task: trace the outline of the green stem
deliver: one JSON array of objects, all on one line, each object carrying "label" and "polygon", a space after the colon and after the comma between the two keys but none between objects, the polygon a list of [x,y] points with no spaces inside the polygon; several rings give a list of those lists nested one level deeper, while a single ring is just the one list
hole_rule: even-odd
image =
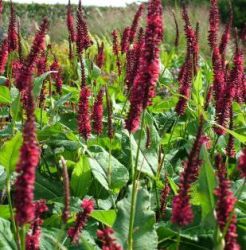
[{"label": "green stem", "polygon": [[109,158],[108,173],[108,179],[109,187],[111,187],[111,181],[112,171],[112,167],[111,162],[112,154],[111,145],[112,141],[110,138],[109,153]]},{"label": "green stem", "polygon": [[40,129],[42,129],[43,121],[42,122],[43,118],[43,109],[41,106],[40,113]]},{"label": "green stem", "polygon": [[7,194],[8,204],[10,212],[10,215],[13,227],[13,231],[17,246],[18,249],[20,250],[20,239],[18,230],[16,225],[15,220],[13,209],[11,195],[11,188],[10,179],[8,176],[6,185],[7,187]]},{"label": "green stem", "polygon": [[181,241],[181,231],[179,228],[179,233],[178,237],[177,242],[176,250],[179,250]]},{"label": "green stem", "polygon": [[132,151],[133,153],[132,148],[132,139],[131,141],[132,136],[133,135],[129,134],[130,149],[131,159],[131,172],[132,182],[134,178],[134,165],[133,154]]},{"label": "green stem", "polygon": [[142,115],[141,126],[140,134],[138,144],[137,152],[134,169],[133,174],[133,184],[131,201],[130,220],[129,225],[128,244],[128,250],[133,250],[133,237],[134,221],[136,209],[137,193],[137,184],[138,186],[137,177],[137,169],[140,152],[140,148],[143,131],[144,126],[145,110]]},{"label": "green stem", "polygon": [[26,249],[25,244],[25,227],[24,224],[21,228],[20,235],[21,246],[21,250],[25,250]]}]

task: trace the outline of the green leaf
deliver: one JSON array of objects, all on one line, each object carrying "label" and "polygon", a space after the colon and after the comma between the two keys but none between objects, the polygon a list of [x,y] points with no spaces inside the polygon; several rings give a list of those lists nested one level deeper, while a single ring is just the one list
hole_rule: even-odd
[{"label": "green leaf", "polygon": [[201,152],[202,157],[203,161],[203,164],[201,168],[199,179],[199,184],[198,189],[202,210],[202,219],[205,224],[214,226],[215,222],[213,211],[215,206],[215,202],[213,193],[216,186],[216,183],[215,174],[209,159],[209,155],[205,147],[203,145]]},{"label": "green leaf", "polygon": [[63,250],[67,250],[67,248],[60,243],[62,242],[59,242],[63,239],[59,239],[62,237],[64,239],[66,235],[66,233],[64,230],[53,228],[50,229],[42,228],[42,231],[40,243],[40,250],[48,250],[52,249]]},{"label": "green leaf", "polygon": [[17,133],[14,137],[4,143],[0,150],[0,164],[5,168],[8,173],[10,173],[14,171],[18,160],[19,158],[19,153],[22,143],[22,135],[21,133]]},{"label": "green leaf", "polygon": [[11,105],[10,112],[11,116],[14,121],[16,121],[19,113],[20,113],[21,108],[20,95],[19,93],[15,98]]},{"label": "green leaf", "polygon": [[10,214],[9,205],[0,205],[0,218],[9,219],[10,218]]},{"label": "green leaf", "polygon": [[9,91],[8,87],[4,86],[0,86],[0,104],[9,104],[11,103],[11,99],[10,90]]},{"label": "green leaf", "polygon": [[93,214],[92,212],[91,217],[102,223],[107,226],[112,227],[115,221],[116,217],[116,211],[114,210],[110,210],[106,211],[102,210],[95,210],[97,211],[93,211]]},{"label": "green leaf", "polygon": [[[97,147],[96,149],[100,151],[98,152],[92,153],[93,157],[94,158],[90,158],[90,164],[93,175],[103,187],[107,190],[109,190],[109,180],[108,176],[109,170],[109,153],[104,150],[103,148]],[[110,188],[111,188],[116,191],[120,189],[126,184],[129,179],[129,175],[128,171],[125,166],[121,164],[118,160],[111,155],[110,159],[111,163],[112,173],[110,180],[111,178],[111,184]]]},{"label": "green leaf", "polygon": [[35,98],[39,97],[42,87],[44,81],[47,77],[48,76],[52,73],[54,73],[54,71],[51,71],[47,72],[36,78],[34,81],[33,94]]},{"label": "green leaf", "polygon": [[0,249],[7,250],[13,250],[17,249],[17,247],[15,243],[14,237],[11,231],[10,226],[10,222],[1,218],[0,219]]},{"label": "green leaf", "polygon": [[6,179],[6,172],[3,166],[0,165],[0,190],[4,190],[3,189],[5,185]]},{"label": "green leaf", "polygon": [[49,179],[43,176],[42,176],[38,171],[36,175],[35,190],[35,199],[48,199],[46,200],[53,199],[59,197],[63,195],[63,187],[61,183],[62,182],[60,182],[53,180],[52,181]]},{"label": "green leaf", "polygon": [[89,164],[88,158],[86,156],[82,156],[80,159],[80,161],[76,164],[72,173],[71,182],[71,186],[74,197],[75,196],[82,198],[86,195],[89,189],[92,179],[91,170]]},{"label": "green leaf", "polygon": [[[136,204],[136,212],[134,220],[133,239],[133,249],[149,250],[149,249],[153,250],[157,249],[158,240],[157,239],[157,234],[155,230],[155,213],[151,209],[150,198],[150,194],[146,189],[140,188],[138,192]],[[115,235],[123,247],[123,249],[127,249],[127,242],[129,230],[130,214],[131,202],[132,190],[132,186],[131,186],[126,197],[118,203],[118,212],[117,216],[116,221],[113,227],[115,231]]]}]

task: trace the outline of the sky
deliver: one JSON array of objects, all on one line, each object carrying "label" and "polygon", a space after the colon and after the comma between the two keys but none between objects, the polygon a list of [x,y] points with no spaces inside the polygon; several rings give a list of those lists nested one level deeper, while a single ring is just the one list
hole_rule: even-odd
[{"label": "sky", "polygon": [[[86,6],[90,5],[99,6],[109,6],[122,7],[126,5],[127,4],[135,2],[143,2],[147,0],[82,0],[82,4]],[[13,0],[13,2],[26,3],[44,3],[57,4],[55,3],[65,4],[69,1],[67,0]],[[71,0],[71,3],[76,4],[78,3],[78,0]]]}]

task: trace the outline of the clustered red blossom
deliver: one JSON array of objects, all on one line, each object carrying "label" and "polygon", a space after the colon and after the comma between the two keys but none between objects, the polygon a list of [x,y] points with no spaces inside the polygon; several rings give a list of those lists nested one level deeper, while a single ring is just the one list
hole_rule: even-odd
[{"label": "clustered red blossom", "polygon": [[34,208],[33,203],[34,193],[35,175],[36,169],[38,165],[40,157],[40,150],[37,142],[36,135],[35,121],[34,112],[35,107],[33,97],[31,91],[32,90],[28,90],[26,100],[26,111],[27,119],[24,125],[23,134],[23,143],[20,152],[20,158],[18,163],[16,167],[17,177],[18,175],[15,185],[15,197],[16,217],[16,221],[19,226],[23,225],[32,221],[34,217]]},{"label": "clustered red blossom", "polygon": [[20,91],[24,90],[25,88],[28,84],[27,83],[31,81],[32,74],[34,70],[34,68],[37,62],[40,52],[44,50],[45,48],[45,35],[48,28],[48,20],[45,18],[40,26],[39,30],[35,36],[30,52],[27,58],[23,63],[19,73],[16,79],[16,86],[19,90]]},{"label": "clustered red blossom", "polygon": [[[237,243],[236,215],[234,212],[234,207],[236,202],[236,198],[235,198],[231,189],[231,182],[227,178],[226,168],[221,155],[217,155],[215,161],[216,166],[217,170],[217,175],[219,183],[215,191],[215,195],[217,196],[218,200],[217,199],[216,209],[217,221],[222,233],[229,222],[229,226],[226,233],[225,238],[225,250],[229,250],[233,249],[238,250],[241,248]],[[231,216],[231,213],[233,213],[232,219]],[[231,219],[230,221],[227,220]]]},{"label": "clustered red blossom", "polygon": [[184,115],[185,112],[187,107],[188,100],[190,96],[191,92],[192,74],[192,56],[190,48],[187,52],[186,59],[186,60],[182,68],[181,67],[180,78],[179,84],[180,82],[179,92],[180,96],[177,105],[176,103],[175,111],[180,115]]},{"label": "clustered red blossom", "polygon": [[97,231],[97,236],[100,241],[101,241],[102,245],[102,250],[122,250],[122,247],[118,244],[117,244],[115,239],[112,236],[112,235],[114,232],[112,228],[107,227],[107,228],[100,230]]},{"label": "clustered red blossom", "polygon": [[62,88],[63,82],[61,74],[62,71],[59,63],[56,57],[55,56],[54,61],[51,65],[50,68],[51,71],[55,71],[57,72],[52,74],[52,78],[54,79],[57,93],[60,94],[62,93]]},{"label": "clustered red blossom", "polygon": [[184,169],[180,177],[179,190],[178,194],[174,197],[173,201],[172,214],[172,219],[171,217],[172,222],[181,226],[185,226],[189,224],[193,221],[193,213],[192,208],[190,202],[190,195],[189,193],[191,185],[196,181],[199,173],[199,169],[201,162],[199,156],[203,140],[203,122],[204,124],[203,118],[201,118],[196,138],[191,151],[188,157],[188,159],[184,164]]},{"label": "clustered red blossom", "polygon": [[9,52],[15,51],[18,47],[18,40],[17,25],[15,12],[14,7],[12,2],[11,1],[10,10],[10,15],[8,31],[8,48]]},{"label": "clustered red blossom", "polygon": [[159,76],[160,69],[159,60],[159,47],[161,43],[163,36],[162,9],[162,5],[160,0],[151,0],[148,5],[147,26],[144,40],[144,44],[140,60],[139,62],[140,66],[133,84],[130,97],[130,110],[127,117],[126,122],[126,127],[129,132],[134,132],[138,129],[140,121],[140,117],[142,112],[147,106],[151,105],[152,98],[155,96],[155,89]]},{"label": "clustered red blossom", "polygon": [[96,134],[99,135],[102,133],[103,127],[103,89],[101,89],[98,94],[93,107],[92,116],[91,116],[93,124],[93,128]]},{"label": "clustered red blossom", "polygon": [[140,66],[140,60],[144,43],[143,28],[140,28],[138,36],[138,40],[134,43],[133,47],[128,50],[126,56],[127,61],[126,64],[126,75],[125,80],[128,91],[130,91],[131,87],[132,87],[136,76],[138,72],[138,70]]},{"label": "clustered red blossom", "polygon": [[246,149],[245,147],[242,151],[238,161],[238,169],[241,173],[242,177],[246,178]]},{"label": "clustered red blossom", "polygon": [[90,117],[89,105],[90,89],[86,86],[82,86],[81,89],[78,111],[78,126],[80,135],[86,140],[88,140],[90,136],[91,132]]},{"label": "clustered red blossom", "polygon": [[0,51],[0,74],[3,74],[5,72],[5,68],[8,58],[8,39],[4,39],[1,46]]},{"label": "clustered red blossom", "polygon": [[218,46],[217,45],[218,37],[217,37],[219,33],[219,21],[220,17],[219,16],[219,12],[217,0],[210,0],[210,5],[209,22],[209,34],[208,38],[210,46],[213,49]]},{"label": "clustered red blossom", "polygon": [[84,210],[78,213],[77,212],[76,218],[75,225],[69,228],[67,232],[68,236],[73,244],[75,244],[79,242],[79,239],[80,235],[86,224],[90,215],[94,209],[94,203],[93,201],[88,199],[85,199],[82,201],[81,208]]},{"label": "clustered red blossom", "polygon": [[214,130],[219,135],[225,134],[225,128],[227,128],[229,124],[230,118],[230,112],[233,101],[242,102],[244,98],[245,89],[243,80],[244,72],[244,68],[243,55],[241,50],[238,45],[237,38],[236,34],[236,49],[234,54],[234,58],[233,62],[234,64],[232,69],[225,63],[226,49],[227,45],[229,41],[232,23],[232,10],[230,10],[230,19],[226,26],[219,45],[218,43],[219,17],[219,13],[217,0],[211,0],[209,23],[210,23],[209,34],[208,40],[212,51],[212,61],[214,78],[213,83],[213,87],[215,103],[216,117],[216,122],[221,126],[216,126]]},{"label": "clustered red blossom", "polygon": [[33,88],[32,75],[33,69],[40,51],[44,45],[44,40],[45,34],[47,27],[47,20],[44,20],[38,33],[36,34],[31,50],[18,75],[18,79],[17,83],[23,80],[22,85],[22,100],[24,107],[26,115],[26,120],[24,124],[23,133],[23,143],[20,152],[20,157],[16,167],[17,177],[15,185],[15,197],[14,201],[16,210],[16,220],[17,224],[21,226],[32,221],[34,219],[35,213],[33,202],[34,195],[35,173],[38,165],[40,156],[40,151],[37,140],[36,136],[35,115],[34,116],[35,106],[34,99],[32,93]]},{"label": "clustered red blossom", "polygon": [[131,29],[130,31],[130,27],[126,27],[123,32],[122,38],[121,41],[121,51],[122,53],[126,53],[128,50],[130,45],[129,41],[130,33]]},{"label": "clustered red blossom", "polygon": [[105,62],[104,46],[104,45],[103,41],[100,46],[98,43],[98,53],[96,59],[96,63],[99,68],[102,68]]},{"label": "clustered red blossom", "polygon": [[[47,72],[47,57],[45,49],[41,54],[38,60],[37,61],[36,65],[37,71],[37,75],[40,76],[46,72]],[[45,103],[46,95],[46,86],[44,82],[42,85],[42,86],[39,97],[39,107],[43,107],[44,103]]]},{"label": "clustered red blossom", "polygon": [[48,211],[48,207],[46,205],[46,201],[44,200],[39,200],[34,203],[35,217],[31,224],[31,226],[29,232],[26,237],[26,250],[39,250],[40,248],[40,247],[41,227],[43,223],[43,220],[41,219],[41,215],[46,212]]},{"label": "clustered red blossom", "polygon": [[233,19],[232,14],[232,10],[229,12],[231,12],[230,14],[230,18],[227,24],[226,25],[225,29],[222,36],[219,47],[219,49],[221,56],[222,62],[222,66],[224,69],[225,65],[225,58],[226,50],[228,43],[230,39],[232,23]]},{"label": "clustered red blossom", "polygon": [[39,76],[43,74],[47,71],[47,58],[46,53],[47,52],[43,51],[42,52],[36,63],[37,75]]},{"label": "clustered red blossom", "polygon": [[18,73],[19,75],[22,66],[22,62],[21,64],[20,60],[13,60],[12,63],[11,67],[12,71],[12,77],[15,79],[19,78],[18,77]]},{"label": "clustered red blossom", "polygon": [[[224,87],[220,93],[218,93],[217,106],[217,114],[216,119],[219,125],[223,126],[223,127],[227,128],[230,120],[230,111],[232,104],[233,100],[235,100],[240,101],[242,97],[242,92],[244,91],[239,90],[243,87],[242,84],[242,80],[244,72],[244,67],[243,56],[241,51],[238,46],[237,44],[236,46],[236,50],[234,56],[234,63],[233,67],[230,72],[229,76],[226,79],[225,74],[225,73],[221,75],[224,81]],[[220,135],[225,133],[225,130],[222,128],[215,128],[216,133]],[[215,79],[217,78],[215,75]]]},{"label": "clustered red blossom", "polygon": [[141,4],[138,9],[134,17],[131,27],[130,26],[129,42],[131,45],[134,41],[134,39],[137,31],[141,16],[142,16],[144,9],[144,4]]},{"label": "clustered red blossom", "polygon": [[92,45],[92,42],[90,38],[86,21],[84,16],[83,15],[82,11],[78,9],[77,12],[77,36],[76,40],[77,46],[77,52],[80,56],[81,53]]},{"label": "clustered red blossom", "polygon": [[69,0],[67,8],[67,26],[69,33],[69,35],[71,42],[75,42],[76,40],[76,35],[74,27],[74,19],[71,7],[70,0]]},{"label": "clustered red blossom", "polygon": [[184,4],[182,12],[182,16],[185,24],[184,29],[187,41],[187,49],[186,58],[184,63],[181,68],[178,79],[180,87],[179,86],[179,91],[180,97],[175,109],[177,113],[178,114],[183,116],[186,110],[188,101],[190,97],[192,81],[193,71],[196,73],[197,72],[198,54],[199,49],[198,42],[198,36],[199,32],[197,27],[197,32],[194,31],[190,23],[189,17],[185,6]]},{"label": "clustered red blossom", "polygon": [[118,75],[120,76],[122,71],[121,70],[121,66],[119,54],[120,48],[118,34],[116,30],[115,29],[112,33],[113,41],[113,52],[116,57],[116,62],[118,70]]}]

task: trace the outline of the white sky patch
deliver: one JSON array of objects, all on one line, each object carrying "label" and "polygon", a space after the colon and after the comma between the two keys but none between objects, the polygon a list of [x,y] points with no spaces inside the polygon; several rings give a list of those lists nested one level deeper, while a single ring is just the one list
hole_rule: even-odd
[{"label": "white sky patch", "polygon": [[[85,6],[106,6],[123,7],[127,5],[125,4],[128,4],[136,2],[140,3],[141,2],[146,2],[146,0],[82,0],[82,4]],[[13,0],[13,2],[24,3],[38,3],[43,4],[41,3],[52,4],[67,4],[68,0]],[[73,4],[77,4],[78,2],[78,0],[71,0],[72,5]]]}]

